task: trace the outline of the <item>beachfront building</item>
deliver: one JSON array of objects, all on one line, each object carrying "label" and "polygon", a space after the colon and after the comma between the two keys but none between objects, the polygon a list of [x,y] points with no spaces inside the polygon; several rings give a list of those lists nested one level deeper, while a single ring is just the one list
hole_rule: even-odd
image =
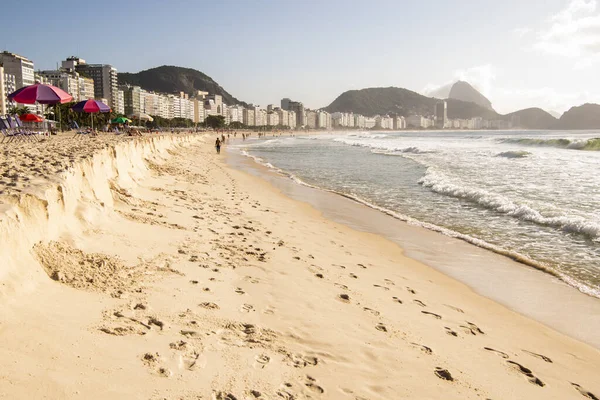
[{"label": "beachfront building", "polygon": [[371,129],[375,127],[377,122],[376,117],[365,117],[364,122],[364,128],[369,129]]},{"label": "beachfront building", "polygon": [[228,107],[229,121],[229,123],[236,122],[244,123],[243,122],[243,117],[244,107],[240,105],[235,105]]},{"label": "beachfront building", "polygon": [[123,90],[117,90],[113,98],[115,99],[114,102],[115,105],[113,110],[117,113],[120,114],[124,114],[125,110],[124,109],[124,94]]},{"label": "beachfront building", "polygon": [[0,63],[4,68],[4,73],[12,75],[15,77],[15,84],[17,90],[25,86],[33,85],[35,83],[34,76],[34,63],[25,57],[5,51],[0,54]]},{"label": "beachfront building", "polygon": [[402,116],[397,116],[393,118],[393,129],[396,130],[406,129],[406,121],[404,117]]},{"label": "beachfront building", "polygon": [[255,126],[255,112],[254,108],[245,108],[243,112],[243,121],[244,125],[251,126]]},{"label": "beachfront building", "polygon": [[205,101],[204,107],[208,115],[223,115],[223,109],[222,111],[223,105],[222,96],[214,94],[215,95],[210,95],[206,96]]},{"label": "beachfront building", "polygon": [[94,91],[94,83],[93,79],[87,77],[79,76],[78,80],[79,96],[79,101],[87,100],[89,99],[93,99],[95,94]]},{"label": "beachfront building", "polygon": [[288,111],[293,111],[296,115],[296,126],[300,127],[304,127],[307,123],[307,117],[303,103],[292,100],[288,98],[281,99],[281,109]]},{"label": "beachfront building", "polygon": [[103,98],[107,100],[110,107],[114,110],[124,109],[119,93],[117,72],[116,68],[109,64],[88,64],[82,59],[75,57],[70,57],[62,63],[63,68],[72,68],[79,73],[93,80],[94,84],[94,97],[98,99]]},{"label": "beachfront building", "polygon": [[437,103],[436,103],[434,108],[435,122],[435,127],[438,129],[444,129],[447,125],[447,102],[445,101],[441,101]]},{"label": "beachfront building", "polygon": [[271,126],[276,126],[280,125],[280,121],[279,114],[271,109],[271,112],[267,111],[266,125]]},{"label": "beachfront building", "polygon": [[49,84],[57,87],[72,95],[75,102],[80,101],[80,76],[76,72],[72,72],[61,70],[45,70],[37,72],[42,79],[41,79]]},{"label": "beachfront building", "polygon": [[5,72],[4,68],[0,63],[0,115],[5,115],[8,111],[8,109],[16,105],[16,103],[8,101],[7,96],[16,90],[16,79],[14,75]]},{"label": "beachfront building", "polygon": [[267,125],[267,110],[263,109],[258,106],[254,107],[255,113],[255,125],[258,126],[263,126]]},{"label": "beachfront building", "polygon": [[290,127],[289,120],[289,112],[290,111],[278,108],[277,108],[275,112],[278,114],[280,125],[288,127]]},{"label": "beachfront building", "polygon": [[173,106],[173,118],[182,118],[192,120],[194,119],[194,102],[189,99],[189,95],[181,91],[178,96],[173,96],[172,100]]},{"label": "beachfront building", "polygon": [[128,85],[122,85],[118,88],[123,91],[124,95],[124,114],[129,117],[139,117],[143,113],[145,113],[145,90],[138,86]]},{"label": "beachfront building", "polygon": [[363,115],[358,114],[354,114],[354,126],[361,129],[365,128],[366,122],[365,123],[366,119]]},{"label": "beachfront building", "polygon": [[383,116],[376,116],[375,119],[375,127],[379,129],[393,129],[393,119],[387,115]]},{"label": "beachfront building", "polygon": [[317,125],[317,113],[314,111],[310,110],[306,110],[306,122],[305,127],[311,129],[316,129]]},{"label": "beachfront building", "polygon": [[[16,90],[26,86],[32,85],[35,83],[34,62],[24,57],[4,50],[0,55],[0,65],[2,65],[4,69],[4,74],[11,76],[9,80],[7,76],[5,76],[5,82],[10,83],[14,82],[14,90],[9,91],[5,94],[8,95]],[[27,107],[33,112],[37,112],[37,106],[35,105],[24,105]]]}]

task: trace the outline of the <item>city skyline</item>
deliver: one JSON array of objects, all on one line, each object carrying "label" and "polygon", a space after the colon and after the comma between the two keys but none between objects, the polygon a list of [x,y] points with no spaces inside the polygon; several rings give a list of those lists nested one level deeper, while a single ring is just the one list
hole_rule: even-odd
[{"label": "city skyline", "polygon": [[[21,54],[35,61],[36,69],[54,69],[61,59],[74,55],[95,63],[110,63],[120,72],[134,72],[162,65],[174,65],[197,69],[210,76],[240,100],[265,106],[285,97],[301,99],[306,106],[314,109],[326,106],[345,90],[391,86],[402,87],[425,94],[456,79],[467,80],[489,98],[497,112],[504,113],[534,106],[561,113],[571,107],[587,102],[600,103],[600,83],[594,79],[594,68],[600,60],[595,51],[600,45],[600,10],[596,0],[536,0],[520,5],[518,15],[509,12],[513,0],[504,3],[459,1],[453,5],[431,0],[418,5],[386,1],[351,3],[335,0],[322,5],[310,1],[302,4],[263,2],[251,3],[223,2],[219,4],[181,1],[173,4],[165,18],[163,3],[134,1],[121,3],[109,0],[94,15],[61,0],[51,4],[38,1],[30,3],[34,12],[26,20],[37,29],[26,29],[23,21],[7,20],[0,28],[0,45],[6,50]],[[20,12],[15,4],[7,4],[7,15]]]}]

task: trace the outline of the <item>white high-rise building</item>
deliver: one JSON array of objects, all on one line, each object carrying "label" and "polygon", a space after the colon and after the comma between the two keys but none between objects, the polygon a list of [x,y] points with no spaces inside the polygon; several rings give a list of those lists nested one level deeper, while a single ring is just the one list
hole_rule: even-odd
[{"label": "white high-rise building", "polygon": [[34,62],[22,56],[5,51],[0,54],[0,63],[4,68],[4,73],[13,75],[15,78],[16,89],[19,89],[25,86],[33,85],[35,83],[34,74]]}]

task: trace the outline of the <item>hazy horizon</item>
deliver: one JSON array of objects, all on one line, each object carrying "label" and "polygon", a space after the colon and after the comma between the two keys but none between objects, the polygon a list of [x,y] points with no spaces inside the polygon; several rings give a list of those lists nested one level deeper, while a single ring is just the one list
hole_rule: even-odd
[{"label": "hazy horizon", "polygon": [[[506,113],[529,107],[540,107],[548,111],[561,113],[574,106],[589,102],[600,103],[600,83],[595,78],[595,68],[600,60],[600,10],[596,0],[534,0],[524,3],[512,0],[503,3],[458,1],[453,4],[432,0],[417,4],[402,4],[389,0],[364,3],[333,0],[324,4],[313,1],[294,3],[224,1],[218,4],[180,1],[169,5],[168,16],[162,2],[134,0],[126,3],[107,0],[92,14],[63,0],[50,3],[36,0],[28,3],[35,12],[22,19],[7,19],[0,28],[1,48],[33,59],[36,69],[51,69],[68,56],[75,55],[94,63],[111,63],[121,72],[134,72],[162,65],[174,65],[197,69],[207,74],[238,99],[265,106],[286,97],[301,101],[311,108],[325,107],[346,90],[374,87],[402,87],[427,95],[438,88],[458,79],[466,80],[488,97],[497,112]],[[17,15],[23,11],[21,5],[5,4],[5,15]]]}]

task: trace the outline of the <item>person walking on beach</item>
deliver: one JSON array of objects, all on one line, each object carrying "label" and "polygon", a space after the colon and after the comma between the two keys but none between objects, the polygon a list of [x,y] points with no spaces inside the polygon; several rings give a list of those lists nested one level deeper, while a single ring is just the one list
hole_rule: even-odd
[{"label": "person walking on beach", "polygon": [[221,142],[219,138],[217,137],[215,144],[215,146],[217,154],[220,154]]}]

